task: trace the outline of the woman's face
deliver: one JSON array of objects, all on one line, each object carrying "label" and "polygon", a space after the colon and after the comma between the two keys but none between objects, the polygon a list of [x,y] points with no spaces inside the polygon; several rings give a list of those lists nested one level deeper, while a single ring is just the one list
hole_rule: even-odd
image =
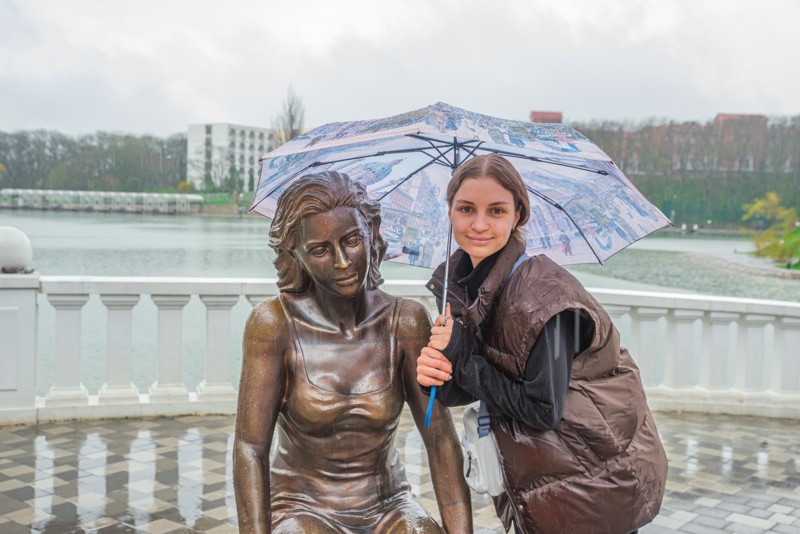
[{"label": "woman's face", "polygon": [[473,267],[505,246],[510,237],[512,229],[516,226],[520,216],[516,209],[512,193],[506,189],[491,175],[464,179],[454,196],[450,209],[449,215],[453,228],[453,234],[458,244],[471,258]]},{"label": "woman's face", "polygon": [[368,228],[355,208],[339,207],[330,211],[302,218],[295,256],[318,288],[332,294],[344,297],[352,297],[365,287],[370,264],[370,245]]}]

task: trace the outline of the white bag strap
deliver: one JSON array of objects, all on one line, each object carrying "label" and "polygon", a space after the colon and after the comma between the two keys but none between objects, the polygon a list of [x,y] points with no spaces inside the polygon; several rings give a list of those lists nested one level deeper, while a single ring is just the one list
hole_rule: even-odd
[{"label": "white bag strap", "polygon": [[490,431],[490,424],[491,418],[489,414],[487,405],[484,401],[480,401],[479,406],[479,413],[477,418],[478,424],[477,432],[479,437],[485,437],[489,435]]},{"label": "white bag strap", "polygon": [[522,262],[530,258],[530,256],[526,254],[528,253],[523,253],[516,261],[512,267],[512,268],[508,276],[508,278],[510,278]]}]

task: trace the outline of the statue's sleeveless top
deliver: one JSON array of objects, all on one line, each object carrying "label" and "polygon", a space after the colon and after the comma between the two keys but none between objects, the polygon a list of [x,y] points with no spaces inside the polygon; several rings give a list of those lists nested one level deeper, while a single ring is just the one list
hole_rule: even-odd
[{"label": "statue's sleeveless top", "polygon": [[[271,505],[274,524],[299,513],[324,518],[342,528],[342,532],[369,530],[397,501],[398,505],[410,496],[410,488],[393,442],[405,400],[396,338],[401,300],[394,298],[384,311],[356,330],[353,339],[347,339],[339,332],[326,332],[295,318],[290,299],[281,298],[293,340],[286,357],[288,383],[276,430],[278,441],[271,464]],[[389,362],[390,375],[386,383],[358,384],[363,393],[347,394],[329,390],[312,383],[304,362],[313,358],[309,346],[315,351],[329,351],[340,358],[342,367],[347,368],[349,355],[356,351],[366,351]]]}]

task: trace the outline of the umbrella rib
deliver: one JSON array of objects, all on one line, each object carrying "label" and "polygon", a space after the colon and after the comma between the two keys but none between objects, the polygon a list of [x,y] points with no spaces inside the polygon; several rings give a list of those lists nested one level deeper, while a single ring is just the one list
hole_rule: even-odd
[{"label": "umbrella rib", "polygon": [[283,180],[274,186],[266,193],[264,197],[269,197],[275,191],[300,174],[310,169],[324,165],[328,165],[350,161],[361,160],[368,158],[378,157],[389,154],[398,154],[416,152],[420,152],[425,153],[426,149],[420,148],[414,148],[410,149],[402,149],[387,151],[382,151],[364,156],[356,156],[338,159],[319,161],[314,161]]},{"label": "umbrella rib", "polygon": [[381,201],[399,187],[409,180],[413,176],[431,165],[437,161],[432,158],[431,160],[415,170],[409,173],[404,179],[400,181],[392,188],[376,200]]},{"label": "umbrella rib", "polygon": [[485,148],[482,150],[487,150],[503,156],[519,158],[541,163],[545,163],[553,165],[561,166],[594,173],[602,175],[609,175],[607,171],[600,169],[595,169],[579,165],[555,161],[535,156],[528,156],[499,149],[491,149]]},{"label": "umbrella rib", "polygon": [[[311,167],[310,165],[303,168],[292,174],[272,187],[264,196],[258,203],[269,197],[272,193],[297,176]],[[250,211],[256,207],[256,203]]]},{"label": "umbrella rib", "polygon": [[[454,164],[449,161],[446,155],[447,151],[442,151],[441,147],[447,147],[452,150],[457,144],[441,141],[418,134],[409,134],[408,137],[421,140],[426,142],[430,145],[430,149],[436,150],[437,156],[428,153],[426,148],[414,147],[416,148],[379,151],[369,155],[355,156],[344,158],[313,162],[299,170],[272,187],[263,197],[267,197],[300,174],[315,167],[351,161],[360,160],[394,154],[400,154],[417,152],[426,154],[432,160],[407,176],[411,176],[433,163],[441,164],[454,169]],[[469,152],[470,157],[484,142],[477,140],[471,140],[457,145],[466,149],[470,144],[477,143]]]},{"label": "umbrella rib", "polygon": [[[478,143],[469,153],[471,156],[483,142],[477,139],[460,142],[450,142],[428,137],[421,134],[409,134],[408,137],[421,140],[427,142],[432,149],[436,150],[439,154],[439,158],[434,158],[436,163],[445,164],[441,163],[440,159],[447,161],[446,167],[447,166],[454,170],[457,165],[453,162],[450,162],[446,157],[446,153],[457,148],[463,148],[466,150],[472,143]],[[445,152],[441,151],[441,147],[447,147],[449,150]],[[419,150],[424,151],[424,149]]]},{"label": "umbrella rib", "polygon": [[[450,168],[454,168],[454,164],[448,160],[446,154],[454,149],[456,145],[453,143],[432,139],[419,134],[409,134],[408,137],[424,141],[429,144],[431,149],[435,150],[439,155],[438,157],[428,156],[431,157],[433,162],[441,164]],[[441,150],[442,146],[449,149],[445,151]],[[420,149],[421,152],[425,152],[426,149]],[[434,144],[435,140],[438,144]],[[442,163],[443,159],[446,163]]]},{"label": "umbrella rib", "polygon": [[[316,161],[306,166],[303,170],[324,165],[328,165],[350,161],[361,160],[395,154],[402,154],[418,152],[428,155],[432,160],[436,161],[438,158],[431,155],[426,152],[427,148],[415,147],[415,148],[388,150],[384,150],[365,155],[361,155],[337,159],[333,159],[321,161]],[[444,158],[444,154],[434,146],[432,148],[436,149],[440,156]]]},{"label": "umbrella rib", "polygon": [[[440,154],[441,158],[445,158],[444,153],[441,152],[440,146],[453,147],[457,146],[461,148],[472,148],[468,155],[472,155],[479,149],[495,153],[499,155],[519,158],[541,163],[545,163],[594,173],[602,175],[609,175],[607,171],[564,162],[555,161],[535,156],[528,156],[505,150],[483,147],[486,142],[476,139],[455,143],[442,141],[419,134],[407,134],[410,137],[426,141]],[[453,168],[452,162],[449,166]],[[433,144],[438,142],[439,145]],[[470,146],[474,144],[474,147]]]},{"label": "umbrella rib", "polygon": [[584,241],[592,252],[600,265],[603,265],[603,261],[594,249],[589,241],[583,231],[573,218],[571,214],[560,204],[547,196],[533,189],[526,184],[526,189],[532,194],[540,198],[554,207],[562,211],[572,223],[575,228],[580,234]]},{"label": "umbrella rib", "polygon": [[[469,147],[472,150],[468,150],[468,154],[464,159],[463,157],[462,163],[474,155],[477,150],[484,144],[481,140],[473,147]],[[464,146],[462,145],[463,148],[467,149],[468,147]]]}]

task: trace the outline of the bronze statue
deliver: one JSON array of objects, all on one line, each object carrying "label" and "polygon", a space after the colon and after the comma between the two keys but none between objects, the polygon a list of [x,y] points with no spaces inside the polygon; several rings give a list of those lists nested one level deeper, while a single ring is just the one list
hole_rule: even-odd
[{"label": "bronze statue", "polygon": [[[364,187],[343,174],[326,172],[301,178],[281,195],[270,232],[270,245],[275,251],[280,295],[261,302],[250,315],[244,332],[243,358],[234,447],[234,484],[240,529],[244,532],[335,532],[410,532],[437,533],[443,530],[413,496],[393,442],[404,402],[408,405],[425,444],[444,531],[456,533],[472,532],[470,494],[462,475],[462,454],[448,410],[437,405],[429,429],[423,427],[427,400],[416,382],[416,358],[430,337],[431,320],[420,303],[395,297],[377,289],[383,281],[378,270],[387,246],[380,235],[380,208],[367,197]],[[270,463],[273,435],[278,437]]]}]

